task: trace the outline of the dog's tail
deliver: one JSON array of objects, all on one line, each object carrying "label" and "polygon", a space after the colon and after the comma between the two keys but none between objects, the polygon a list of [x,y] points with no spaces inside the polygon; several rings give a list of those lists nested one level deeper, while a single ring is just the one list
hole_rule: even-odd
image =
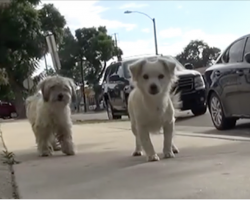
[{"label": "dog's tail", "polygon": [[181,95],[181,93],[180,92],[176,92],[176,90],[172,92],[171,91],[170,98],[171,100],[173,105],[176,110],[180,110],[182,106]]}]

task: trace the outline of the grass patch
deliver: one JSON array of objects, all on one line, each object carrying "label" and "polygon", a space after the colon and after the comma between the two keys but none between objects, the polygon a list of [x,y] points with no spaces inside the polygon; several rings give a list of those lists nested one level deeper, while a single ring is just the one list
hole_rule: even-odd
[{"label": "grass patch", "polygon": [[4,149],[2,155],[3,153],[3,163],[6,164],[12,165],[17,164],[21,163],[19,162],[21,161],[17,161],[15,158],[15,154],[13,152],[9,152],[5,150]]},{"label": "grass patch", "polygon": [[0,125],[0,143],[2,143],[3,147],[3,153],[2,151],[3,160],[3,164],[7,164],[9,166],[10,174],[11,172],[11,177],[12,193],[13,199],[20,199],[20,197],[18,191],[18,187],[16,183],[15,174],[13,166],[15,164],[19,164],[20,162],[15,159],[15,154],[12,152],[8,151],[8,150],[3,138],[3,133]]}]

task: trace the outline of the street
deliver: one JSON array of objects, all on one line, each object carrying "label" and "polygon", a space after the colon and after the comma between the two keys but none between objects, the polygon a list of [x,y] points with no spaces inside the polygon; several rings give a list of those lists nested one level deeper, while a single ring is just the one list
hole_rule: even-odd
[{"label": "street", "polygon": [[[177,112],[176,115],[177,119],[176,124],[176,126],[182,126],[182,130],[186,128],[189,131],[207,132],[207,134],[211,133],[212,134],[230,135],[241,136],[250,135],[250,131],[248,131],[250,127],[250,120],[248,119],[242,119],[238,120],[235,129],[227,131],[218,131],[214,128],[210,115],[208,111],[203,115],[195,117],[192,115],[191,111],[184,111],[180,112]],[[98,113],[76,114],[72,115],[73,121],[89,121],[91,121],[89,122],[101,120],[99,121],[104,121],[108,120],[107,114],[105,111]],[[127,119],[127,116],[122,118]]]},{"label": "street", "polygon": [[[249,123],[245,120],[240,121],[236,129],[229,131],[216,131],[212,125],[209,114],[197,117],[191,117],[186,113],[181,113],[181,118],[177,121],[175,141],[180,150],[175,159],[163,159],[159,162],[147,163],[145,157],[131,157],[134,147],[134,138],[130,130],[129,121],[107,122],[103,123],[77,124],[73,126],[74,138],[77,148],[77,156],[64,156],[61,152],[57,152],[51,157],[37,157],[33,134],[27,121],[15,121],[2,124],[3,137],[9,151],[13,151],[20,164],[14,165],[15,176],[19,194],[21,198],[64,198],[171,198],[249,198],[249,183],[250,179],[249,170],[250,161],[249,156],[250,151],[249,146],[248,130]],[[152,135],[151,138],[157,152],[162,158],[162,135]],[[97,114],[90,114],[81,116],[86,120],[98,118],[103,121],[106,117],[106,112]]]}]

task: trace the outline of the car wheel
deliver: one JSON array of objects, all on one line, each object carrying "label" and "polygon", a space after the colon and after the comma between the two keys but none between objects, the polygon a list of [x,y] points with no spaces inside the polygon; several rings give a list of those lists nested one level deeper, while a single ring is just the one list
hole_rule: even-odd
[{"label": "car wheel", "polygon": [[195,108],[191,110],[194,115],[197,116],[205,114],[207,110],[207,106],[201,106],[203,107]]},{"label": "car wheel", "polygon": [[16,118],[17,117],[17,113],[16,112],[12,112],[11,114],[10,112],[10,118]]},{"label": "car wheel", "polygon": [[221,102],[218,96],[214,93],[213,93],[210,98],[209,101],[210,115],[213,123],[215,127],[219,130],[225,130],[234,128],[236,124],[237,119],[235,118],[229,118],[225,117],[224,112],[222,107]]},{"label": "car wheel", "polygon": [[106,102],[106,107],[108,118],[109,120],[120,119],[123,117],[120,115],[115,115],[112,107],[109,101]]}]

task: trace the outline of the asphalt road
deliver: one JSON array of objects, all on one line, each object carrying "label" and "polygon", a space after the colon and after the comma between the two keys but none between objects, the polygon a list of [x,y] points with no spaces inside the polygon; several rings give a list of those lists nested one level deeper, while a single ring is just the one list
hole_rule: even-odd
[{"label": "asphalt road", "polygon": [[[191,111],[185,111],[183,112],[177,113],[178,120],[177,121],[177,126],[182,126],[201,127],[214,127],[212,122],[211,119],[209,112],[203,115],[195,117],[192,115]],[[106,112],[101,112],[99,113],[90,113],[84,114],[86,113],[81,114],[77,114],[75,115],[80,115],[82,120],[91,120],[95,119],[102,120],[108,119],[107,114]],[[237,123],[236,129],[239,129],[250,128],[250,119],[242,119],[244,120],[239,120]],[[122,118],[126,118],[128,117],[124,117]]]},{"label": "asphalt road", "polygon": [[[201,133],[207,135],[212,135],[210,134],[221,136],[232,136],[249,137],[250,139],[250,119],[242,119],[238,120],[235,128],[231,130],[222,131],[218,131],[213,125],[209,112],[203,115],[194,117],[191,111],[186,111],[184,112],[180,112],[176,114],[177,117],[176,126],[177,131],[185,131],[195,133]],[[76,115],[72,117],[75,117],[79,118],[82,120],[108,120],[106,112],[99,112],[101,113],[74,114]],[[122,118],[126,118],[128,117],[124,117]]]}]

